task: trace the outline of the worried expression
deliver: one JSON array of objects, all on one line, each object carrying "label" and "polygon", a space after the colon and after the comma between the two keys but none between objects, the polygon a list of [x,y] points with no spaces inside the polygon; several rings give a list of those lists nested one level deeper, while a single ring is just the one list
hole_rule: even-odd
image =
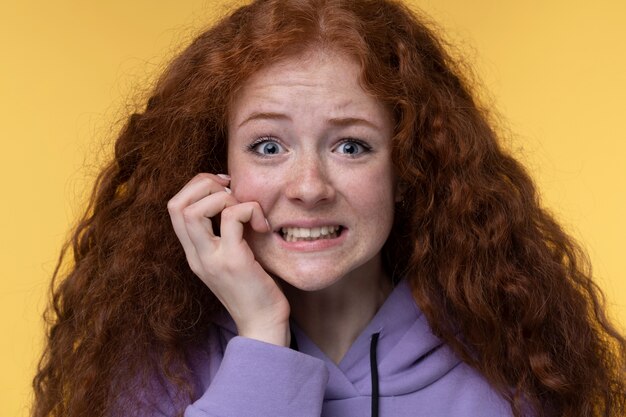
[{"label": "worried expression", "polygon": [[383,273],[380,252],[389,234],[393,222],[395,182],[391,157],[392,118],[384,105],[361,88],[358,81],[360,65],[348,55],[326,51],[314,51],[287,59],[266,67],[249,78],[239,91],[230,107],[228,129],[228,164],[233,194],[239,201],[258,201],[271,225],[271,233],[257,233],[248,228],[245,237],[259,263],[269,272],[302,290],[318,290],[328,287],[349,275]]}]

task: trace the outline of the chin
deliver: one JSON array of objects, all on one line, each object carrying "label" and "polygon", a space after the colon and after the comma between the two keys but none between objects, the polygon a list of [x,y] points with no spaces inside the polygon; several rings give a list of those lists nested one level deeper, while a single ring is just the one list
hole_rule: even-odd
[{"label": "chin", "polygon": [[312,273],[308,270],[307,272],[287,271],[282,268],[273,269],[269,268],[274,276],[290,286],[302,291],[312,292],[325,289],[340,281],[344,274],[342,274],[335,272],[321,272]]}]

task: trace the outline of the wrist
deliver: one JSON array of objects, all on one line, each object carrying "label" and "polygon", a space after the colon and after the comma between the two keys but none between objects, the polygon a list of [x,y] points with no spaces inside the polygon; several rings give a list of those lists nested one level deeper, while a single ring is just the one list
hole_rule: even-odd
[{"label": "wrist", "polygon": [[270,326],[252,326],[248,328],[238,328],[239,336],[246,337],[252,339],[279,346],[288,347],[291,341],[291,334],[288,321],[283,323]]}]

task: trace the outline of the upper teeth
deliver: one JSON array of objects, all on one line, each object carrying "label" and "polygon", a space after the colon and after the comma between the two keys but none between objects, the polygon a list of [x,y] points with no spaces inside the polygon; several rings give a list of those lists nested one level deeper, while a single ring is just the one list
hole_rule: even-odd
[{"label": "upper teeth", "polygon": [[309,238],[307,237],[316,238],[322,236],[329,235],[334,233],[339,230],[339,226],[324,226],[320,227],[309,228],[289,227],[284,227],[280,230],[284,236],[290,236],[296,238]]}]

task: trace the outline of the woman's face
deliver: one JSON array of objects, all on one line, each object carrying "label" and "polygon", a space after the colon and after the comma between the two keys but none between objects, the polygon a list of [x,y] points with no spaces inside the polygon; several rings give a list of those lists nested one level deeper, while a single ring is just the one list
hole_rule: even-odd
[{"label": "woman's face", "polygon": [[357,83],[360,66],[347,55],[316,51],[291,58],[269,66],[253,75],[243,86],[230,107],[228,150],[228,163],[233,195],[240,201],[258,201],[271,225],[272,232],[263,234],[247,229],[245,237],[257,260],[266,269],[300,290],[317,290],[326,288],[350,274],[383,275],[379,253],[389,234],[393,220],[395,183],[391,159],[392,120],[388,111],[378,100],[367,94]]}]

